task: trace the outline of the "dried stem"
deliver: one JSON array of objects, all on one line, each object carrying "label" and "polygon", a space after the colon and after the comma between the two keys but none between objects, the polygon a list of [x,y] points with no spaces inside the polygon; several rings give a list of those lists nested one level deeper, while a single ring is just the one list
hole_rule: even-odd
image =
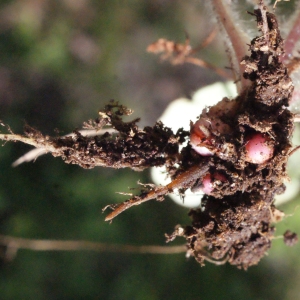
[{"label": "dried stem", "polygon": [[183,253],[187,250],[185,245],[171,246],[160,246],[156,245],[144,246],[126,245],[114,244],[110,244],[94,242],[79,240],[75,241],[69,240],[65,241],[61,240],[47,240],[35,239],[19,238],[11,236],[5,235],[0,235],[0,245],[7,247],[7,256],[12,258],[11,254],[15,254],[18,250],[23,249],[37,251],[91,251],[104,252],[127,253],[155,254],[172,254]]},{"label": "dried stem", "polygon": [[[238,84],[238,92],[242,91],[249,86],[250,82],[242,77],[243,72],[242,67],[240,64],[247,52],[247,48],[245,40],[243,33],[239,30],[235,24],[234,25],[233,19],[228,10],[228,5],[224,4],[224,1],[220,0],[211,0],[215,12],[217,13],[219,23],[223,26],[228,36],[230,42],[232,46],[234,52],[234,56],[237,60],[232,63],[234,64],[233,69],[235,69],[235,65],[239,66],[238,67],[238,76],[240,80],[240,84]],[[233,58],[231,56],[231,61]]]},{"label": "dried stem", "polygon": [[215,38],[218,32],[218,30],[217,26],[214,26],[214,27],[210,32],[208,35],[199,46],[193,49],[192,49],[191,53],[193,53],[197,52],[202,49],[206,47],[210,44],[212,43],[212,42]]},{"label": "dried stem", "polygon": [[232,80],[232,76],[222,69],[215,66],[209,63],[204,61],[204,60],[193,57],[186,57],[184,60],[184,62],[189,63],[205,68],[213,70],[215,73],[222,77],[227,79]]},{"label": "dried stem", "polygon": [[[140,254],[161,254],[165,255],[187,253],[187,248],[185,244],[173,246],[145,245],[144,246],[112,244],[102,243],[80,240],[49,240],[35,239],[21,238],[5,235],[0,235],[0,245],[5,246],[6,248],[5,259],[12,260],[16,255],[19,250],[44,251],[89,251],[100,252]],[[210,258],[208,253],[203,252],[204,259],[216,265],[221,265],[227,262],[227,258],[219,261]]]}]

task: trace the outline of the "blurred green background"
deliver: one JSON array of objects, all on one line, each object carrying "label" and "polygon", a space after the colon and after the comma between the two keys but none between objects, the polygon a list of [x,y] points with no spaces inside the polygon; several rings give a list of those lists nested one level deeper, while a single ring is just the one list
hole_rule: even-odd
[{"label": "blurred green background", "polygon": [[[146,46],[161,37],[184,42],[186,31],[195,46],[201,43],[214,26],[212,14],[203,1],[145,0],[106,0],[20,0],[8,1],[0,0],[0,119],[17,133],[21,133],[25,122],[49,135],[70,133],[74,128],[80,128],[83,121],[97,117],[97,112],[112,98],[135,110],[134,117],[142,117],[141,126],[152,125],[170,101],[182,96],[190,97],[196,89],[223,79],[210,71],[189,65],[172,66],[145,52]],[[243,271],[227,265],[217,267],[208,263],[203,269],[191,258],[187,259],[184,254],[168,255],[149,255],[83,251],[75,252],[39,252],[20,250],[12,257],[8,257],[9,249],[1,247],[0,280],[0,299],[241,299],[299,299],[300,262],[299,245],[291,248],[284,245],[282,239],[275,239],[269,253],[259,265]],[[138,186],[136,181],[151,182],[149,172],[136,173],[129,170],[115,170],[98,168],[91,170],[85,170],[73,165],[66,165],[61,159],[46,155],[31,163],[24,164],[16,168],[10,167],[13,161],[30,149],[27,145],[8,143],[0,150],[0,233],[18,237],[42,239],[83,240],[119,244],[146,245],[165,245],[164,233],[171,233],[176,224],[188,224],[187,209],[178,206],[168,199],[161,203],[153,201],[131,209],[118,217],[112,224],[105,223],[101,209],[108,204],[124,201],[126,197],[115,192],[130,192],[129,188]],[[200,51],[200,57],[220,67],[228,66],[223,40],[218,36],[209,47]],[[281,207],[286,214],[293,214],[276,227],[278,236],[288,229],[300,232],[298,198]],[[246,10],[251,8],[244,3],[238,12],[243,20],[249,20]],[[292,8],[294,3],[285,3],[286,8]],[[185,240],[176,240],[173,244],[181,244]],[[278,13],[285,12],[278,8]]]}]

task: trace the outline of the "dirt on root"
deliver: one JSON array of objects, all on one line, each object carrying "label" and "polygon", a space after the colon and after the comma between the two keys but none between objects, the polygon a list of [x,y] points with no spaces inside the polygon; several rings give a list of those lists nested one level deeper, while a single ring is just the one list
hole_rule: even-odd
[{"label": "dirt on root", "polygon": [[[209,158],[197,156],[197,161],[209,160],[211,173],[220,172],[229,180],[225,182],[215,181],[213,193],[204,196],[201,209],[191,210],[192,225],[176,229],[174,233],[168,236],[168,241],[172,240],[177,236],[184,236],[187,240],[188,251],[201,264],[208,260],[220,263],[227,261],[231,264],[246,269],[250,266],[258,263],[270,247],[275,230],[271,223],[278,221],[280,213],[274,206],[274,196],[283,193],[285,189],[283,181],[287,177],[286,166],[291,146],[290,140],[293,130],[293,116],[287,107],[293,91],[293,84],[287,73],[286,67],[280,62],[280,58],[283,53],[283,42],[277,24],[275,16],[267,12],[268,33],[263,31],[263,35],[252,40],[250,47],[251,55],[244,58],[245,70],[244,77],[253,81],[252,86],[234,100],[239,104],[234,106],[235,111],[234,118],[228,118],[227,113],[221,116],[222,121],[229,125],[233,131],[228,135],[216,135],[215,145],[219,146],[219,153]],[[272,158],[263,164],[255,164],[245,161],[245,140],[254,132],[264,133],[270,138],[274,153]],[[182,171],[195,163],[195,152],[190,148],[186,148],[182,156]],[[264,22],[261,10],[255,10],[259,30],[263,28]],[[285,239],[295,241],[295,237],[288,239],[289,234]],[[224,146],[228,146],[224,155]]]}]

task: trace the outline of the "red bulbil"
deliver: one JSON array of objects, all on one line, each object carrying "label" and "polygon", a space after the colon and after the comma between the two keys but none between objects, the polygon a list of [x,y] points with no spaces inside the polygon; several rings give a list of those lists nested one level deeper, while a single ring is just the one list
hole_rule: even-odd
[{"label": "red bulbil", "polygon": [[193,149],[199,154],[203,156],[211,156],[215,153],[214,152],[210,150],[210,140],[211,138],[210,133],[207,128],[203,125],[203,121],[204,120],[200,119],[194,124],[191,123],[190,139],[190,143]]},{"label": "red bulbil", "polygon": [[213,107],[203,109],[202,113],[196,123],[191,122],[190,139],[190,143],[193,149],[199,154],[203,156],[211,156],[215,154],[224,158],[225,153],[227,150],[222,151],[218,154],[219,148],[220,136],[227,135],[232,133],[232,129],[229,124],[224,122],[224,119],[228,120],[235,115],[239,102],[234,100],[230,100],[225,97]]},{"label": "red bulbil", "polygon": [[245,151],[246,154],[245,159],[246,161],[255,164],[260,164],[264,163],[270,159],[273,155],[274,150],[274,146],[272,144],[270,139],[265,135],[261,133],[255,133],[247,138],[246,140]]}]

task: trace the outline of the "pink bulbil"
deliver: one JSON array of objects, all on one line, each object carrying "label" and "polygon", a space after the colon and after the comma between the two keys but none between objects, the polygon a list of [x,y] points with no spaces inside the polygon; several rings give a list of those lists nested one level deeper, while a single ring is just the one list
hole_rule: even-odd
[{"label": "pink bulbil", "polygon": [[247,138],[246,143],[245,149],[246,155],[245,160],[248,162],[255,164],[260,164],[264,163],[270,159],[273,156],[274,148],[269,138],[263,134],[261,133],[255,133]]},{"label": "pink bulbil", "polygon": [[217,180],[221,181],[222,182],[226,182],[227,180],[227,179],[224,175],[217,172],[212,175],[210,174],[205,175],[202,180],[202,186],[201,188],[204,193],[208,195],[209,195],[213,192],[214,188],[214,181]]},{"label": "pink bulbil", "polygon": [[210,195],[213,190],[213,183],[211,177],[211,176],[212,175],[208,174],[205,176],[204,177],[202,181],[202,190],[205,194]]}]

